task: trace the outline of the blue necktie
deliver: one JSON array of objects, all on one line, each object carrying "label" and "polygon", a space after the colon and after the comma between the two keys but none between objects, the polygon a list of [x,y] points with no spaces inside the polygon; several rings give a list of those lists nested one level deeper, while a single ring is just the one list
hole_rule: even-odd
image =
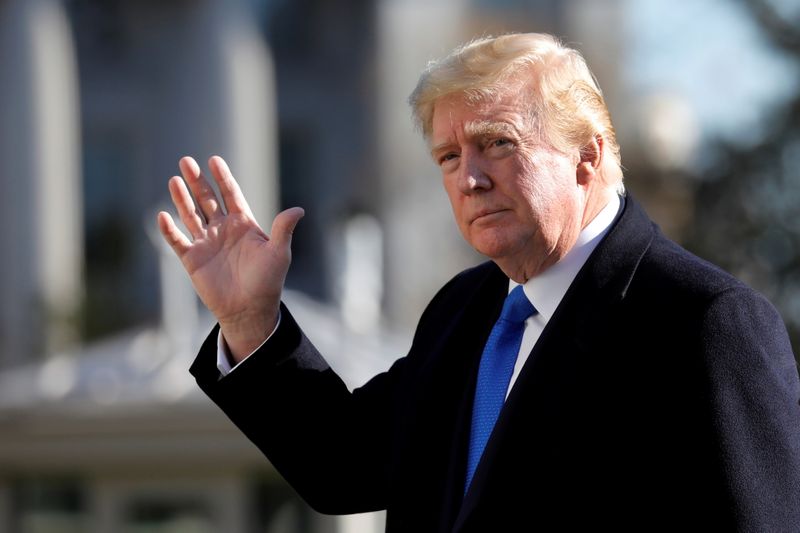
[{"label": "blue necktie", "polygon": [[473,408],[466,476],[465,493],[469,487],[477,466],[504,402],[522,340],[525,320],[537,312],[524,293],[523,288],[520,284],[510,292],[505,301],[500,317],[494,325],[484,349],[480,362]]}]

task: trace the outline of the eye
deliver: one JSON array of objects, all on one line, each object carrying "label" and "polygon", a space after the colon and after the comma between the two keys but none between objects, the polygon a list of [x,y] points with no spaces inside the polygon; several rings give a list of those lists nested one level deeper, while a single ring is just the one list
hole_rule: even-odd
[{"label": "eye", "polygon": [[497,156],[502,156],[512,151],[515,145],[515,144],[511,139],[504,137],[499,137],[490,140],[485,146],[488,153]]},{"label": "eye", "polygon": [[504,148],[509,147],[513,145],[512,141],[510,139],[501,137],[502,138],[497,138],[490,141],[491,142],[487,145],[491,148]]},{"label": "eye", "polygon": [[440,166],[445,164],[450,161],[452,161],[458,158],[459,154],[454,152],[448,152],[446,153],[445,153],[439,157],[438,162]]}]

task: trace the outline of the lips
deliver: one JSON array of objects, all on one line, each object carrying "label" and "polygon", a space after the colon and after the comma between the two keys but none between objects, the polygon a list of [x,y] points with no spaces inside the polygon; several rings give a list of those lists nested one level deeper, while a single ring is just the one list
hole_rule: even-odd
[{"label": "lips", "polygon": [[491,219],[494,216],[509,210],[502,208],[495,208],[493,209],[482,209],[475,214],[470,221],[471,225],[473,223]]}]

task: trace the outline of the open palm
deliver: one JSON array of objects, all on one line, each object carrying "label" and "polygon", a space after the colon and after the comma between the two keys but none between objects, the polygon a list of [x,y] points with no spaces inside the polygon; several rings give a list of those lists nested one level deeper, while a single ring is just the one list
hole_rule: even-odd
[{"label": "open palm", "polygon": [[222,196],[222,203],[193,158],[183,157],[179,164],[183,178],[176,176],[169,181],[169,190],[179,216],[192,239],[182,233],[168,213],[162,211],[158,216],[159,227],[164,237],[180,259],[201,299],[218,320],[232,355],[237,360],[249,353],[263,341],[277,322],[281,293],[291,258],[291,235],[304,210],[298,208],[289,209],[276,216],[269,237],[258,225],[239,187],[223,159],[216,156],[209,159],[209,166]]}]

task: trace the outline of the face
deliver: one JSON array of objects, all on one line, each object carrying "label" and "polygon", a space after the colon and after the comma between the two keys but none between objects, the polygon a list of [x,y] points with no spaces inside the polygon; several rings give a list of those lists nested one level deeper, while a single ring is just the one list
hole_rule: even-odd
[{"label": "face", "polygon": [[487,103],[467,103],[461,94],[443,98],[434,107],[431,135],[432,156],[440,168],[456,221],[464,237],[476,250],[494,260],[506,274],[516,281],[523,282],[558,261],[573,245],[581,229],[587,190],[576,177],[580,159],[578,151],[572,155],[560,152],[538,137],[522,100],[509,90],[509,94]]}]

